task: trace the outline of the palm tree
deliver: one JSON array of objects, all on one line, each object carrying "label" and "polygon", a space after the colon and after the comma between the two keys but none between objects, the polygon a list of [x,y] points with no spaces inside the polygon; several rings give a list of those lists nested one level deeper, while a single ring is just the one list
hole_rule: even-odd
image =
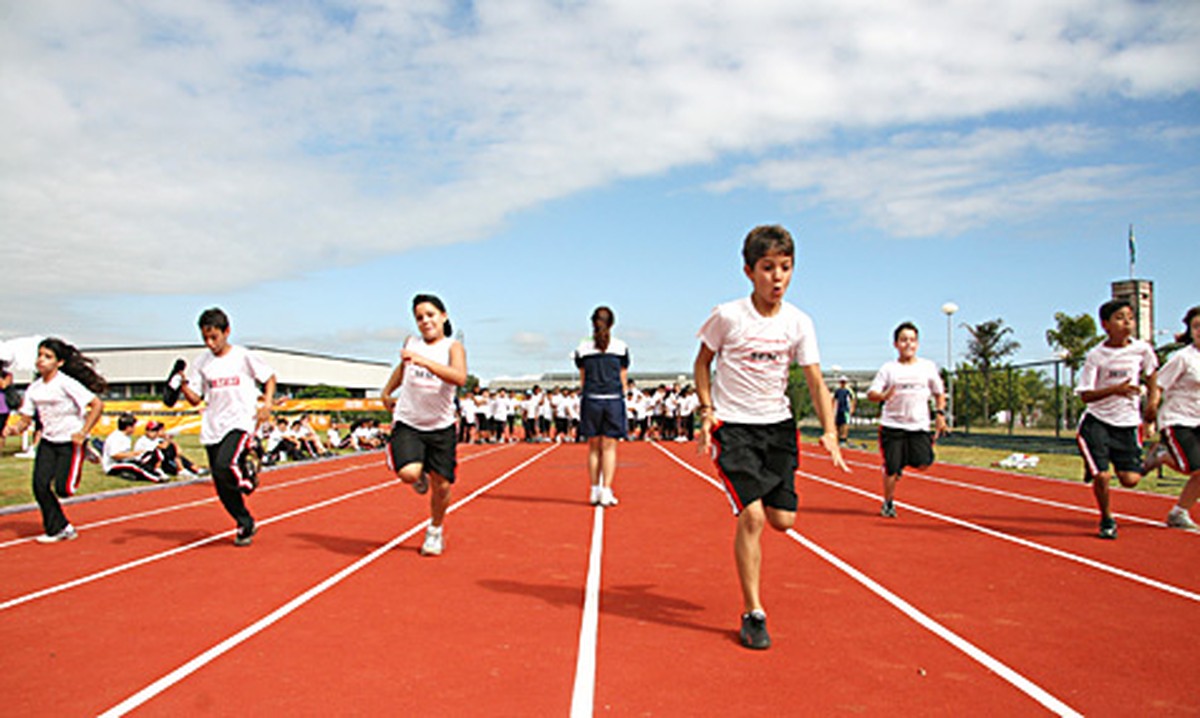
[{"label": "palm tree", "polygon": [[983,415],[986,422],[991,422],[990,403],[990,380],[992,371],[1002,360],[1020,349],[1020,343],[1006,337],[1013,332],[1012,327],[1005,327],[1002,319],[994,319],[975,325],[963,324],[971,336],[967,349],[967,358],[981,373],[983,380]]},{"label": "palm tree", "polygon": [[[1073,388],[1075,384],[1076,373],[1085,361],[1087,352],[1103,340],[1102,336],[1097,333],[1094,319],[1086,313],[1073,317],[1063,312],[1057,312],[1055,316],[1056,328],[1045,331],[1046,341],[1053,348],[1058,350],[1070,372],[1069,386]],[[1071,400],[1067,401],[1066,422],[1068,426],[1072,424]]]}]

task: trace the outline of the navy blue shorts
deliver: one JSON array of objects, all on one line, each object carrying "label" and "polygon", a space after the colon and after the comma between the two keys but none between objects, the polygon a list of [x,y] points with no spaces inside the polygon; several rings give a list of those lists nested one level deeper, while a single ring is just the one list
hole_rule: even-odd
[{"label": "navy blue shorts", "polygon": [[1119,427],[1110,425],[1086,413],[1077,430],[1077,443],[1084,461],[1087,476],[1093,478],[1098,474],[1108,472],[1111,465],[1117,472],[1141,473],[1142,449],[1137,427]]},{"label": "navy blue shorts", "polygon": [[625,401],[623,397],[607,398],[595,398],[584,396],[581,401],[579,430],[582,437],[589,438],[600,436],[619,439],[625,439],[627,432],[627,419]]}]

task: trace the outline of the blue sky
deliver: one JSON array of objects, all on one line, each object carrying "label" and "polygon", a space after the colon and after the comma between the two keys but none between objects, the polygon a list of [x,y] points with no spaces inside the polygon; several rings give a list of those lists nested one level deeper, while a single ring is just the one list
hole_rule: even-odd
[{"label": "blue sky", "polygon": [[1200,3],[1104,0],[976,2],[536,2],[202,2],[152,4],[0,1],[0,231],[5,249],[1,337],[55,333],[85,347],[195,342],[195,318],[205,306],[221,305],[233,316],[235,341],[389,361],[413,325],[408,302],[419,290],[441,294],[465,339],[471,371],[485,379],[565,370],[594,305],[610,304],[639,370],[688,370],[696,348],[695,332],[713,305],[748,293],[739,258],[741,238],[757,223],[784,223],[798,240],[798,265],[789,298],[815,318],[824,366],[871,370],[892,356],[890,329],[907,318],[923,328],[923,355],[945,362],[945,301],[956,302],[954,360],[961,359],[968,324],[1001,317],[1023,345],[1019,361],[1044,360],[1055,312],[1094,313],[1114,280],[1128,276],[1127,232],[1135,225],[1139,276],[1156,281],[1158,325],[1175,331],[1186,308],[1200,302]]}]

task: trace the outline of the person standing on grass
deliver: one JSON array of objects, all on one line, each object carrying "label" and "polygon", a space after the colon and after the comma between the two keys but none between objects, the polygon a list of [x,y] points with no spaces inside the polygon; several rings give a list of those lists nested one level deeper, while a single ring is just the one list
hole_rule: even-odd
[{"label": "person standing on grass", "polygon": [[579,433],[589,443],[587,464],[590,483],[590,504],[609,507],[619,504],[613,492],[613,484],[617,462],[617,443],[626,437],[627,421],[625,400],[630,362],[629,347],[622,341],[612,337],[611,331],[616,319],[613,311],[607,305],[595,308],[591,316],[593,331],[591,338],[582,342],[574,353],[574,362],[580,372],[581,394]]},{"label": "person standing on grass", "polygon": [[1139,431],[1143,418],[1141,408],[1141,382],[1144,377],[1150,398],[1147,407],[1156,403],[1158,391],[1155,374],[1158,364],[1154,350],[1147,342],[1133,338],[1135,319],[1130,302],[1123,300],[1111,300],[1100,307],[1099,314],[1107,339],[1088,352],[1075,390],[1086,406],[1077,431],[1077,441],[1085,466],[1085,482],[1091,483],[1101,516],[1099,537],[1112,540],[1117,538],[1117,524],[1110,510],[1110,462],[1120,483],[1127,488],[1135,487],[1142,479],[1142,449]]},{"label": "person standing on grass", "polygon": [[[254,352],[229,343],[230,323],[227,314],[219,308],[209,308],[200,315],[198,325],[204,342],[208,350],[195,359],[187,370],[181,388],[181,395],[193,406],[207,402],[203,413],[200,439],[206,450],[215,489],[223,506],[237,524],[235,546],[249,546],[258,529],[245,503],[245,496],[251,494],[258,485],[257,467],[254,463],[252,447],[257,427],[270,421],[276,386],[276,376],[270,366]],[[259,382],[263,385],[262,401],[259,405]]]},{"label": "person standing on grass", "polygon": [[[1200,496],[1200,306],[1190,307],[1183,320],[1186,330],[1176,336],[1176,342],[1187,344],[1171,356],[1157,374],[1158,397],[1152,396],[1147,407],[1148,415],[1152,418],[1156,415],[1161,431],[1161,442],[1150,453],[1142,474],[1153,470],[1165,463],[1189,478],[1181,492],[1176,505],[1171,509],[1166,521],[1168,527],[1195,531],[1199,528],[1188,513]],[[1161,397],[1161,407],[1156,401]]]},{"label": "person standing on grass", "polygon": [[[868,401],[883,403],[880,419],[879,445],[883,460],[883,503],[879,514],[886,518],[897,518],[893,500],[896,486],[905,467],[926,470],[934,461],[933,446],[936,440],[948,432],[945,416],[946,397],[942,381],[934,362],[916,356],[919,344],[919,331],[912,322],[904,322],[894,330],[893,339],[899,357],[884,364],[873,379],[867,394]],[[935,431],[931,434],[929,406],[931,398],[935,405]]]},{"label": "person standing on grass", "polygon": [[[781,226],[759,226],[749,232],[743,244],[744,273],[754,286],[750,297],[718,305],[699,330],[700,346],[693,366],[702,422],[697,448],[706,453],[715,447],[714,458],[737,519],[734,552],[744,605],[739,636],[744,647],[766,650],[770,645],[760,587],[762,555],[761,537],[766,524],[782,532],[794,527],[798,502],[793,475],[798,466],[797,430],[786,391],[790,364],[799,363],[823,432],[819,442],[838,470],[849,471],[841,455],[833,420],[831,396],[821,374],[817,341],[812,319],[783,299],[792,278],[795,250],[791,234]],[[711,365],[716,361],[715,380]]]},{"label": "person standing on grass", "polygon": [[27,388],[16,422],[3,428],[4,436],[18,435],[27,429],[36,414],[41,425],[41,439],[37,444],[32,476],[33,492],[42,514],[44,534],[36,538],[39,543],[50,543],[75,539],[78,534],[68,520],[57,497],[74,496],[80,482],[85,456],[84,445],[103,412],[103,401],[96,395],[106,390],[106,382],[93,368],[94,360],[84,356],[73,346],[58,338],[46,338],[39,343],[35,367],[39,377]]},{"label": "person standing on grass", "polygon": [[411,485],[418,494],[430,493],[430,521],[420,553],[427,556],[440,556],[444,549],[444,521],[456,475],[456,420],[454,400],[456,389],[467,382],[467,365],[464,346],[451,338],[452,329],[443,301],[431,294],[419,294],[413,298],[412,307],[420,337],[409,337],[402,348],[400,361],[381,391],[384,404],[393,415],[394,422],[387,453],[388,466],[403,482]]}]

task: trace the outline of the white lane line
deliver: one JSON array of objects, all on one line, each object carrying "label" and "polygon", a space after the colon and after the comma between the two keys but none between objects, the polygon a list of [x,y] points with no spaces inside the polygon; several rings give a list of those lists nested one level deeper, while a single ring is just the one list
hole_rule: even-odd
[{"label": "white lane line", "polygon": [[[1096,514],[1097,510],[1093,505],[1081,506],[1009,491],[959,481],[937,476],[927,472],[914,472],[905,475],[906,479],[912,479],[951,486],[1058,509],[1084,514]],[[1016,477],[1044,482],[1053,482],[1070,486],[1069,482],[1053,478],[1008,473],[982,467],[963,467],[974,470],[989,471],[1001,476]],[[1140,516],[1118,512],[1114,512],[1114,517],[1135,523],[1166,528],[1164,519],[1150,519]],[[879,464],[864,463],[859,461],[847,461],[848,465],[879,471]],[[1138,492],[1114,486],[1109,489],[1115,491],[1119,488],[1124,492],[1153,497],[1171,498],[1163,495]],[[829,459],[825,454],[805,454],[805,458]],[[1193,533],[1200,538],[1200,532],[1187,532],[1181,531],[1177,533]]]},{"label": "white lane line", "polygon": [[895,594],[836,556],[793,530],[788,530],[787,535],[860,584],[924,628],[948,643],[988,669],[1058,716],[1081,716],[1081,714],[1030,680],[931,618]]},{"label": "white lane line", "polygon": [[571,718],[589,718],[593,715],[594,705],[598,624],[605,509],[598,505],[594,508],[592,533],[585,593],[570,714]]},{"label": "white lane line", "polygon": [[[933,633],[1025,694],[1059,716],[1081,716],[1081,714],[1030,680],[984,651],[934,620],[850,565],[793,530],[788,530],[787,535],[824,560],[828,562],[927,630]],[[702,479],[718,490],[723,490],[722,486],[713,478],[685,462],[656,444],[657,448],[681,466]]]},{"label": "white lane line", "polygon": [[[1031,541],[977,524],[916,506],[910,503],[895,501],[898,507],[998,539],[1076,563],[1183,598],[1200,603],[1200,594],[1076,554]],[[874,501],[878,500],[877,494],[852,486],[843,484],[808,472],[798,471],[797,475],[839,489],[866,497]]]},{"label": "white lane line", "polygon": [[[274,611],[198,655],[103,713],[99,718],[113,718],[124,715],[175,685],[185,678],[219,657],[258,634],[350,576],[369,565],[426,527],[430,522],[426,519],[323,581],[297,596]],[[557,445],[552,445],[450,506],[446,513],[452,513],[498,485],[555,449]]]},{"label": "white lane line", "polygon": [[[77,526],[77,530],[81,532],[92,529],[164,514],[208,504],[218,501],[216,495],[206,498],[184,503],[111,518]],[[293,487],[360,470],[373,468],[377,465],[373,463],[360,463],[337,470],[259,487],[256,493],[261,494]],[[513,445],[504,445],[468,455],[458,460],[460,464],[500,451]],[[0,549],[35,541],[38,535],[32,535],[0,543]],[[350,455],[345,458],[356,458],[361,455]]]},{"label": "white lane line", "polygon": [[[1,611],[50,595],[62,592],[119,573],[183,553],[233,535],[237,529],[231,529],[181,546],[115,566],[60,584],[14,598],[0,603]],[[397,478],[361,489],[313,504],[257,521],[257,525],[264,526],[335,504],[339,502],[401,483]],[[495,452],[489,451],[464,457],[459,464]],[[279,485],[281,487],[305,483],[315,477],[310,477]],[[327,476],[366,467],[358,466],[322,476]],[[211,501],[216,499],[206,499],[202,501]]]},{"label": "white lane line", "polygon": [[[0,603],[0,612],[44,597],[60,593],[117,574],[189,551],[233,535],[237,529],[231,529],[181,546],[121,564],[59,584],[11,599]],[[349,499],[401,483],[398,478],[384,483],[358,490],[255,522],[259,526],[264,526],[342,502]]]}]

